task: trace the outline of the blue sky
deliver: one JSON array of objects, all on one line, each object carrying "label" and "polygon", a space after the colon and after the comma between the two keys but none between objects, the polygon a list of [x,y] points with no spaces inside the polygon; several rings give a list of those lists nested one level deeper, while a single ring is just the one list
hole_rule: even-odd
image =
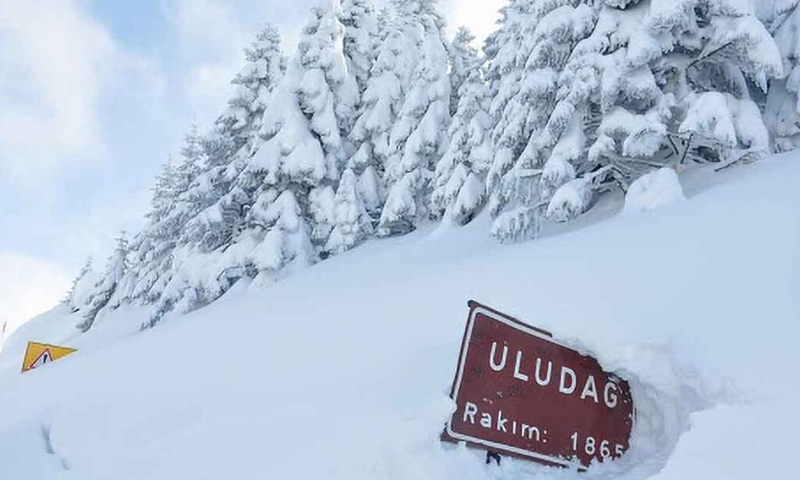
[{"label": "blue sky", "polygon": [[[90,255],[100,269],[119,230],[137,231],[147,208],[151,183],[165,159],[176,152],[190,123],[207,126],[224,105],[230,91],[228,82],[242,64],[241,50],[255,31],[268,22],[279,26],[289,49],[311,8],[317,0],[0,0],[0,327],[4,319],[17,326],[23,319],[50,308],[67,290],[73,276]],[[466,24],[481,36],[490,32],[503,0],[439,0],[451,26]]]}]

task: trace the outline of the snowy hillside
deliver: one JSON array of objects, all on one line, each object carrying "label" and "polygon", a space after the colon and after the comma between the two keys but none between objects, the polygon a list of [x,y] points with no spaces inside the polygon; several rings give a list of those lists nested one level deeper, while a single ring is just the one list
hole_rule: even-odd
[{"label": "snowy hillside", "polygon": [[[596,216],[609,218],[585,228],[514,246],[499,246],[488,237],[485,217],[461,229],[436,229],[374,242],[303,271],[267,288],[239,284],[211,306],[134,335],[147,312],[123,307],[80,336],[74,320],[58,309],[27,324],[10,339],[0,359],[0,478],[16,480],[329,478],[333,479],[458,479],[585,478],[705,480],[788,478],[800,419],[797,414],[800,320],[800,190],[800,161],[795,154],[728,171],[713,178],[697,171],[683,181],[688,200],[645,213],[621,212],[621,204],[610,201],[598,206]],[[447,396],[471,297],[554,332],[558,338],[598,357],[603,365],[631,381],[637,412],[631,451],[621,460],[586,475],[507,460],[500,467],[484,465],[482,453],[439,443],[438,436],[452,406]],[[17,369],[27,340],[61,343],[81,349],[70,357],[22,376]]]}]

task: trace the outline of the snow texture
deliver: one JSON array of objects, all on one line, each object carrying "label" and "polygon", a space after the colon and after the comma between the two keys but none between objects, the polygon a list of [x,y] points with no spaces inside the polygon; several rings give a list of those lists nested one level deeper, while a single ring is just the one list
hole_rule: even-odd
[{"label": "snow texture", "polygon": [[673,168],[663,168],[656,171],[646,174],[631,184],[625,198],[625,205],[624,210],[626,214],[636,213],[649,211],[683,202],[686,198],[678,176]]},{"label": "snow texture", "polygon": [[[370,243],[264,289],[244,279],[212,305],[145,333],[136,333],[147,308],[123,305],[84,335],[73,328],[77,314],[63,306],[20,327],[0,353],[0,464],[3,478],[63,480],[213,478],[441,479],[645,480],[786,478],[800,419],[796,414],[800,301],[800,225],[795,206],[799,203],[800,160],[794,155],[774,159],[708,179],[691,177],[692,199],[645,216],[619,216],[572,233],[515,246],[499,246],[485,236],[486,220],[432,235],[422,229],[407,237]],[[448,396],[471,297],[553,332],[558,339],[597,357],[603,366],[631,381],[637,413],[631,449],[621,460],[586,473],[553,469],[505,457],[501,465],[485,465],[485,453],[439,442],[439,433],[453,406]],[[27,374],[18,373],[25,344],[29,339],[77,347],[79,352]]]}]

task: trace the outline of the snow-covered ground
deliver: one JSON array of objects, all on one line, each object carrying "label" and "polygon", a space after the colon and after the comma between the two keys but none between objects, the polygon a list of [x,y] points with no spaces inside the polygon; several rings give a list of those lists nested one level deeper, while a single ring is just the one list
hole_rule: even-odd
[{"label": "snow-covered ground", "polygon": [[[73,329],[77,321],[60,308],[31,321],[10,338],[0,356],[0,480],[75,479],[357,479],[472,480],[502,478],[712,480],[790,478],[800,427],[800,347],[800,159],[785,155],[753,166],[732,169],[715,177],[697,172],[682,179],[687,199],[650,210],[646,206],[665,199],[662,195],[620,215],[621,202],[602,202],[593,213],[595,224],[515,246],[499,246],[487,237],[486,219],[462,229],[437,229],[368,244],[295,275],[265,290],[239,285],[212,306],[145,332],[136,333],[146,313],[130,307],[103,319],[85,336]],[[511,460],[487,467],[481,453],[438,442],[438,436],[452,407],[448,396],[470,299],[476,299],[553,332],[558,338],[598,357],[604,366],[631,380],[638,410],[631,451],[621,460],[583,475]],[[76,354],[27,374],[18,373],[25,344],[30,339],[80,348]]]}]

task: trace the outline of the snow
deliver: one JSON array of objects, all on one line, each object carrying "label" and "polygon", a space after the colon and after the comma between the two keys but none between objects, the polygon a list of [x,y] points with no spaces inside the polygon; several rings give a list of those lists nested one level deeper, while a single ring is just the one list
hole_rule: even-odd
[{"label": "snow", "polygon": [[592,198],[592,191],[590,187],[590,182],[584,179],[575,179],[567,182],[556,190],[548,206],[547,216],[557,221],[564,222],[575,218],[586,210]]},{"label": "snow", "polygon": [[667,206],[686,200],[679,178],[674,169],[666,167],[644,175],[631,184],[625,198],[625,213],[638,213],[653,210]]},{"label": "snow", "polygon": [[758,112],[758,108],[753,101],[736,99],[733,95],[716,92],[707,92],[693,97],[686,117],[680,127],[681,133],[694,133],[709,137],[723,144],[735,146],[740,142],[747,147],[751,147],[758,151],[766,151],[769,146],[769,134]]},{"label": "snow", "polygon": [[[265,287],[240,283],[212,305],[140,333],[137,327],[148,318],[135,306],[112,312],[83,336],[73,327],[77,319],[61,308],[30,321],[13,335],[0,355],[0,478],[33,480],[281,478],[460,480],[534,479],[713,480],[787,478],[800,420],[797,412],[800,316],[800,221],[796,211],[800,165],[798,155],[786,155],[750,166],[728,169],[710,184],[701,174],[683,179],[691,198],[645,216],[618,215],[577,231],[512,246],[499,246],[486,235],[489,219],[482,216],[468,226],[372,242]],[[439,442],[438,436],[452,407],[448,394],[471,297],[554,332],[558,339],[597,356],[603,366],[630,379],[639,411],[631,451],[620,461],[582,475],[504,458],[501,466],[485,465],[482,453]],[[28,374],[19,374],[20,359],[28,339],[77,347],[79,352]],[[676,186],[662,170],[652,184]]]},{"label": "snow", "polygon": [[87,305],[94,293],[94,287],[103,280],[102,274],[88,269],[85,274],[76,280],[75,284],[74,284],[70,300],[72,304],[82,306]]},{"label": "snow", "polygon": [[[772,401],[764,401],[755,406],[721,406],[712,411],[694,415],[692,419],[694,429],[685,435],[673,455],[673,459],[660,474],[655,477],[656,480],[686,478],[725,478],[736,479],[779,478],[783,476],[778,469],[790,468],[788,464],[788,451],[776,450],[773,442],[775,437],[770,425],[777,425],[787,422],[786,414],[792,411],[790,402]],[[712,444],[700,432],[709,430],[716,431],[719,439],[747,439],[743,442],[733,440],[722,447]],[[769,466],[770,462],[775,462],[775,473]]]}]

